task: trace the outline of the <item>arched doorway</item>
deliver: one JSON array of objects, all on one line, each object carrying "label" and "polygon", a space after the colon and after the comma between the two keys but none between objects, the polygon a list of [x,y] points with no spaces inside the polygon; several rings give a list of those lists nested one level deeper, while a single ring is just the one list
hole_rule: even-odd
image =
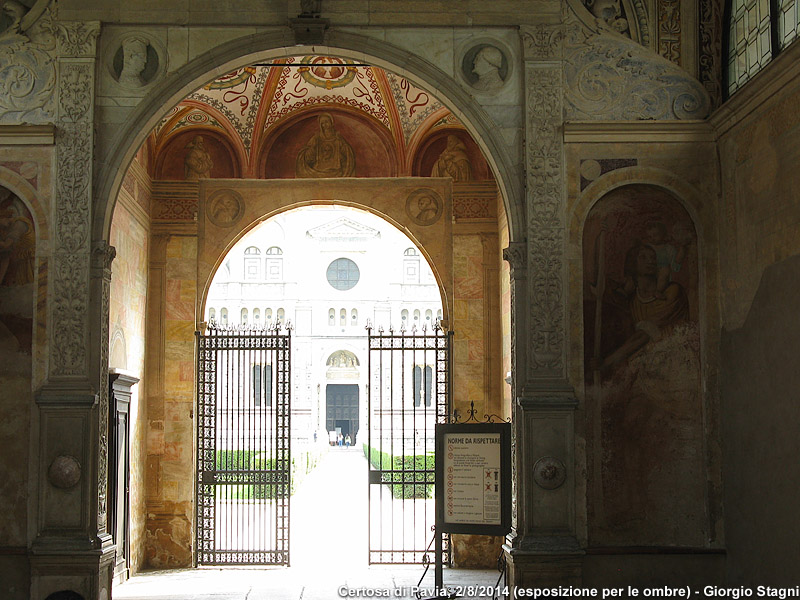
[{"label": "arched doorway", "polygon": [[[326,510],[338,502],[342,514],[370,494],[370,504],[352,515],[351,521],[370,519],[369,562],[415,562],[424,556],[433,519],[433,424],[449,414],[450,338],[433,332],[447,312],[441,300],[448,297],[436,279],[447,279],[448,262],[435,274],[422,255],[441,252],[421,245],[385,219],[368,212],[334,203],[287,209],[236,236],[232,247],[224,237],[207,236],[200,244],[200,256],[220,255],[203,304],[209,332],[199,334],[198,399],[198,501],[197,544],[199,564],[288,563],[294,521],[313,539],[343,517]],[[327,482],[316,495],[327,499],[301,514],[291,507],[293,494],[298,491],[302,508],[306,474],[323,458]],[[358,565],[367,554],[366,524],[361,535],[351,525],[338,533]],[[325,456],[332,440],[335,450],[355,450],[357,457]],[[264,212],[281,204],[280,195],[264,196]],[[280,277],[269,268],[275,256],[281,256]],[[291,341],[280,329],[292,321]],[[228,314],[228,324],[219,326],[215,316]],[[353,196],[358,197],[360,185],[351,184]],[[309,523],[319,521],[317,528],[308,529]],[[439,345],[428,349],[429,338]]]},{"label": "arched doorway", "polygon": [[[192,332],[204,319],[203,298],[225,249],[230,249],[242,233],[287,208],[315,204],[355,205],[379,213],[411,234],[413,242],[403,249],[403,264],[411,269],[418,257],[432,262],[443,297],[442,317],[453,329],[465,331],[463,338],[455,337],[456,355],[463,364],[457,371],[465,384],[456,388],[455,403],[487,405],[487,413],[503,413],[504,375],[509,369],[510,349],[503,351],[502,336],[509,332],[508,296],[500,294],[504,267],[499,251],[510,235],[502,201],[488,165],[465,128],[441,105],[418,122],[418,135],[373,133],[386,152],[361,165],[397,161],[384,175],[408,174],[408,177],[377,178],[355,171],[356,178],[292,179],[275,151],[298,157],[320,131],[322,113],[332,114],[334,125],[345,140],[356,139],[347,133],[360,124],[380,133],[382,125],[374,116],[357,117],[325,100],[317,107],[300,107],[274,126],[274,135],[263,137],[246,165],[239,164],[243,149],[218,137],[232,132],[222,121],[223,112],[209,110],[198,117],[199,100],[194,97],[167,118],[142,149],[128,173],[123,195],[128,194],[127,211],[134,213],[147,204],[150,250],[148,295],[153,301],[147,317],[150,342],[146,343],[153,409],[148,417],[147,467],[141,466],[141,490],[149,487],[153,493],[139,493],[138,524],[146,549],[140,561],[155,566],[187,565],[192,559],[191,535],[195,508],[193,495],[187,485],[193,475],[187,432],[193,427],[191,407],[193,396]],[[456,159],[474,161],[472,172],[487,178],[464,181],[429,177],[453,138]],[[286,273],[285,248],[276,242],[247,257],[264,275]],[[266,321],[269,309],[277,321],[281,307],[262,306],[247,312],[248,324]],[[207,153],[212,171],[204,174],[201,160],[193,173],[187,172],[187,159]],[[219,320],[243,318],[241,308],[214,307]],[[236,179],[240,175],[269,177],[268,167],[283,179]],[[352,320],[351,307],[335,306],[337,322],[343,307]],[[439,208],[425,215],[430,197]],[[418,317],[421,323],[429,318],[424,308]],[[358,163],[360,146],[352,144]]]}]

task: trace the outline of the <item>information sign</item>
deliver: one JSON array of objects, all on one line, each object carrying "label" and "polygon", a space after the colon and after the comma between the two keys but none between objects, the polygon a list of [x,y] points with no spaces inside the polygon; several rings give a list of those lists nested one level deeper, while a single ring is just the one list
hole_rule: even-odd
[{"label": "information sign", "polygon": [[437,525],[443,532],[497,535],[505,535],[510,529],[511,496],[510,445],[510,423],[471,423],[467,424],[440,424],[436,426],[436,497]]}]

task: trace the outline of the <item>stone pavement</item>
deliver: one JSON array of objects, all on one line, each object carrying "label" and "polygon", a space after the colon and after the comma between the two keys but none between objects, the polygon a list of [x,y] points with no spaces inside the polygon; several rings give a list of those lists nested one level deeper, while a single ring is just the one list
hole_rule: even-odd
[{"label": "stone pavement", "polygon": [[[166,600],[331,600],[344,597],[373,597],[415,598],[414,586],[431,589],[434,581],[433,566],[428,572],[423,582],[419,584],[424,568],[420,565],[367,565],[367,498],[366,489],[367,465],[361,448],[342,449],[332,448],[319,466],[302,483],[291,500],[291,567],[205,568],[141,573],[113,590],[113,598],[131,600],[157,599]],[[445,569],[445,585],[494,586],[498,578],[497,571]],[[475,593],[464,597],[487,597],[487,594]]]}]

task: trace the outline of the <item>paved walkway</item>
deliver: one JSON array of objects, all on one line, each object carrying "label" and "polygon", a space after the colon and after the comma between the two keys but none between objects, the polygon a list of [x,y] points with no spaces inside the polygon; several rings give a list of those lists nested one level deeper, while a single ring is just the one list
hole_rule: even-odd
[{"label": "paved walkway", "polygon": [[[360,592],[360,597],[416,598],[415,590],[424,569],[421,565],[385,565],[367,566],[367,463],[360,448],[332,449],[322,462],[302,483],[291,500],[291,568],[206,568],[142,573],[113,590],[113,598],[133,600],[155,599],[170,600],[332,600]],[[493,571],[481,571],[446,569],[444,580],[447,585],[493,586],[499,575]],[[432,589],[434,580],[432,566],[420,587]]]}]

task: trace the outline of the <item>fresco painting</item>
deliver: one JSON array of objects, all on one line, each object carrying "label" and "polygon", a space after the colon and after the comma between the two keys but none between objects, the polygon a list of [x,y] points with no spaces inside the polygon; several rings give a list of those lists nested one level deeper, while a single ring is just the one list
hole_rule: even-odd
[{"label": "fresco painting", "polygon": [[704,543],[705,520],[702,400],[701,389],[697,234],[690,216],[677,200],[661,189],[643,185],[631,185],[611,191],[594,206],[586,221],[583,240],[584,284],[585,364],[589,461],[590,544],[594,546],[700,546]]}]

